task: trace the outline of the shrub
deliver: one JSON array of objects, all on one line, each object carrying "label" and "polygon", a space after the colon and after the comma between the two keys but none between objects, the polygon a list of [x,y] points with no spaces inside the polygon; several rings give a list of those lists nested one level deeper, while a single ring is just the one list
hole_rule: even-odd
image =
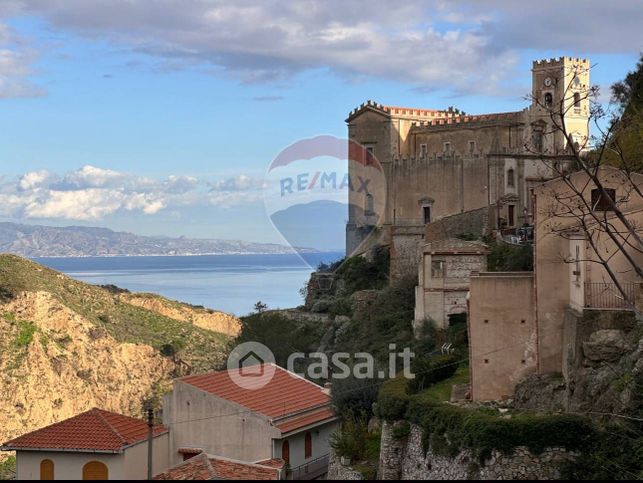
[{"label": "shrub", "polygon": [[352,418],[345,421],[341,429],[336,432],[331,436],[330,445],[338,456],[350,458],[356,460],[364,458],[367,454],[369,435],[366,421],[362,418]]},{"label": "shrub", "polygon": [[376,409],[376,414],[381,418],[388,421],[403,419],[406,413],[410,398],[407,392],[407,384],[408,380],[400,373],[396,378],[385,382],[382,386],[379,393]]},{"label": "shrub", "polygon": [[352,376],[345,379],[334,379],[331,394],[333,405],[338,413],[348,420],[363,417],[368,419],[372,414],[374,404],[377,400],[381,382],[376,379],[357,379]]},{"label": "shrub", "polygon": [[492,242],[488,244],[491,252],[488,256],[488,267],[489,271],[533,271],[533,250],[532,245],[528,244],[522,245],[512,245],[502,242]]},{"label": "shrub", "polygon": [[412,373],[415,374],[415,378],[408,381],[407,386],[408,393],[412,394],[416,394],[434,384],[448,379],[454,375],[458,368],[460,360],[460,357],[454,354],[443,355],[424,357],[416,357],[411,364]]}]

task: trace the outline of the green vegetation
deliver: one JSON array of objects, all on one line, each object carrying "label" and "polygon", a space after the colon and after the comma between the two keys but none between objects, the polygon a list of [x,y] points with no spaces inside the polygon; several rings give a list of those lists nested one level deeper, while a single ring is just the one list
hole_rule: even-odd
[{"label": "green vegetation", "polygon": [[369,433],[367,425],[366,419],[362,418],[351,418],[344,421],[341,431],[334,433],[331,437],[330,445],[338,456],[348,458],[354,463],[353,468],[361,473],[367,479],[372,479],[376,476],[380,450],[381,433],[377,432]]},{"label": "green vegetation", "polygon": [[35,324],[31,322],[22,321],[18,321],[17,323],[19,331],[17,336],[14,340],[12,345],[16,349],[20,349],[27,348],[31,343],[33,339],[34,333],[38,330]]},{"label": "green vegetation", "polygon": [[15,456],[11,456],[0,462],[0,480],[9,480],[15,478],[16,470],[16,460]]},{"label": "green vegetation", "polygon": [[457,370],[460,363],[460,356],[453,354],[446,354],[431,357],[427,356],[416,356],[411,365],[411,372],[415,375],[415,379],[410,379],[407,384],[407,392],[411,394],[416,394],[435,384],[450,378],[454,375]]},{"label": "green vegetation", "polygon": [[493,272],[512,271],[533,271],[533,248],[531,244],[517,245],[513,245],[502,242],[492,242],[486,241],[491,253],[488,256],[488,270]]},{"label": "green vegetation", "polygon": [[[125,342],[149,345],[159,350],[166,344],[182,344],[181,359],[192,366],[195,370],[205,370],[215,368],[220,364],[225,345],[230,340],[227,336],[206,330],[121,301],[117,296],[120,292],[111,287],[107,289],[76,281],[50,269],[20,257],[9,255],[0,255],[0,286],[3,300],[8,301],[23,292],[48,292],[61,303],[108,333],[119,342]],[[31,342],[36,327],[31,325],[24,325],[14,343],[15,347],[24,347]],[[13,314],[4,314],[5,320],[16,320]],[[65,341],[56,341],[61,345]]]}]

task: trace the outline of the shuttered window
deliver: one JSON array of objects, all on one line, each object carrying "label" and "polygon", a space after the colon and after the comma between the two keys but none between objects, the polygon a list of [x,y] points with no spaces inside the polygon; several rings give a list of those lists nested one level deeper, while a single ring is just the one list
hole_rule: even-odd
[{"label": "shuttered window", "polygon": [[313,453],[312,446],[312,437],[311,433],[306,433],[305,438],[305,457],[306,459],[311,458]]},{"label": "shuttered window", "polygon": [[52,460],[46,459],[41,461],[40,466],[40,480],[50,480],[48,481],[54,480],[54,464]]},{"label": "shuttered window", "polygon": [[108,469],[106,465],[100,462],[94,461],[88,463],[84,465],[83,470],[83,480],[108,480]]}]

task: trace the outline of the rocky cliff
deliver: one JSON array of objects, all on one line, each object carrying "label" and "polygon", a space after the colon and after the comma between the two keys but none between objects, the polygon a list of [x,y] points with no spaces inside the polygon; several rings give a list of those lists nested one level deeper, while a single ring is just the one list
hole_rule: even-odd
[{"label": "rocky cliff", "polygon": [[[225,314],[173,302],[151,295],[121,294],[103,288],[87,285],[19,257],[2,255],[0,259],[0,407],[0,442],[71,416],[95,406],[135,416],[140,416],[143,400],[153,398],[168,388],[172,377],[184,371],[198,372],[218,367],[224,359],[229,336],[237,333],[239,321]],[[167,349],[173,347],[169,358]]]}]

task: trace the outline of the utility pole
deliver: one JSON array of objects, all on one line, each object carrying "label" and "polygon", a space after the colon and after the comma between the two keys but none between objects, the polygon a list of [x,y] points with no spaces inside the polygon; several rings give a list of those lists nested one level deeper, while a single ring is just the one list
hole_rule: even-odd
[{"label": "utility pole", "polygon": [[154,421],[154,411],[152,408],[148,408],[147,413],[148,437],[148,455],[147,480],[153,480],[153,443]]}]

